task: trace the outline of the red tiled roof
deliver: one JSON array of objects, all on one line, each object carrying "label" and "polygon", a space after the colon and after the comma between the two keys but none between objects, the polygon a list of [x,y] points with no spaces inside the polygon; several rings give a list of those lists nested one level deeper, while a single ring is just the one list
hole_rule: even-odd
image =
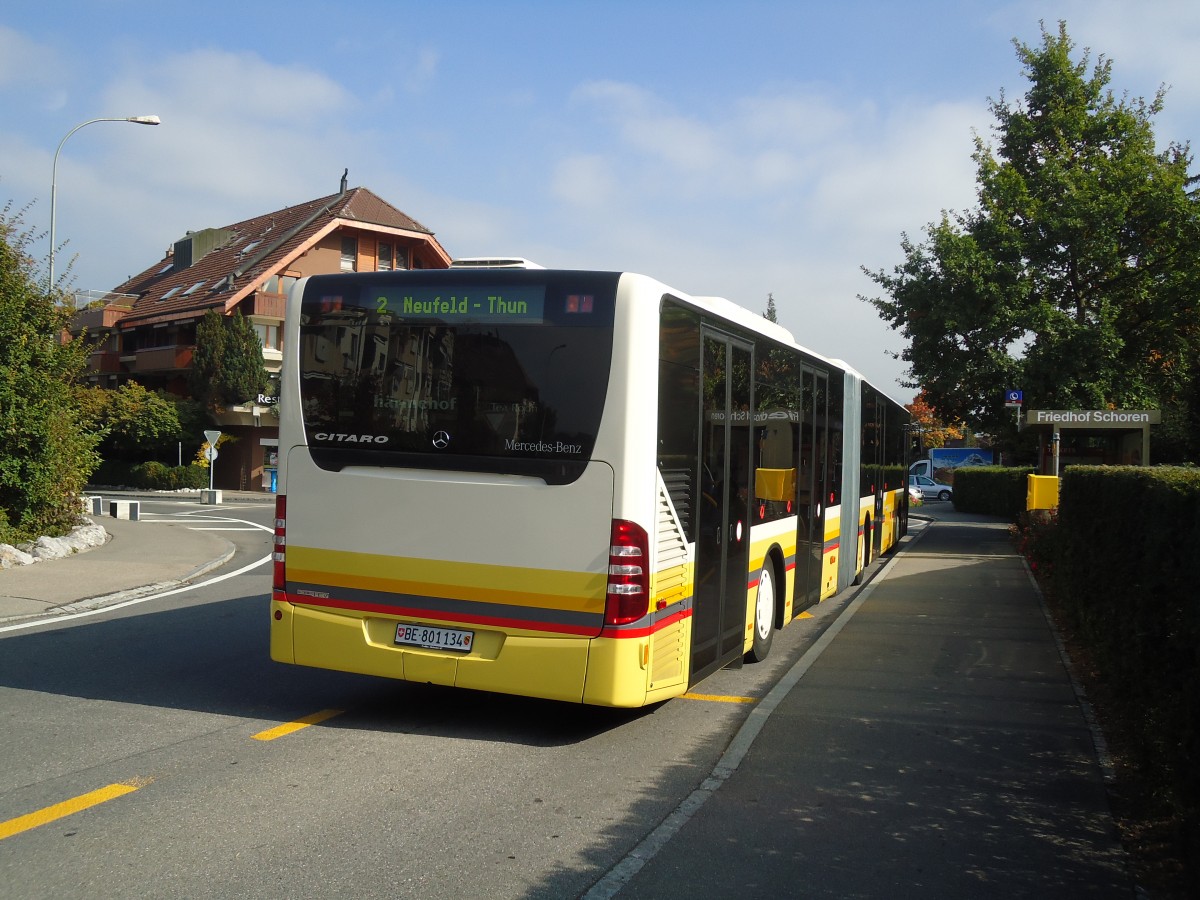
[{"label": "red tiled roof", "polygon": [[177,269],[172,248],[160,261],[113,289],[117,292],[139,297],[120,324],[124,327],[182,318],[215,307],[227,311],[237,302],[323,236],[338,220],[404,232],[426,237],[439,256],[444,254],[430,230],[365,188],[359,187],[265,214],[215,230],[229,233],[228,240],[189,266]]}]

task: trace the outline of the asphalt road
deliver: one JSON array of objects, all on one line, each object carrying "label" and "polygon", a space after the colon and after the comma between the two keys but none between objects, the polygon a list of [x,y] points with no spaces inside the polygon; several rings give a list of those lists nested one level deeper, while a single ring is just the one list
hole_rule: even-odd
[{"label": "asphalt road", "polygon": [[[762,697],[844,605],[844,600],[822,604],[821,615],[777,633],[771,659],[760,665],[720,672],[702,684],[704,696],[634,712],[575,707],[278,665],[269,661],[267,625],[271,507],[223,510],[234,522],[211,521],[238,547],[234,558],[193,589],[77,622],[65,621],[0,639],[0,895],[16,898],[87,896],[124,897],[560,897],[581,895],[706,778],[752,706],[736,698]],[[146,516],[214,516],[213,509],[149,502],[142,507]],[[235,577],[221,577],[261,559],[263,564]]]}]

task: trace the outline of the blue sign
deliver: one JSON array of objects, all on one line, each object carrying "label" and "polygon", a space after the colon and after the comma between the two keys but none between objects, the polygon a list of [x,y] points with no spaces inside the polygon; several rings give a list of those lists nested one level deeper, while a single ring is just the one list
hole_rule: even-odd
[{"label": "blue sign", "polygon": [[1005,391],[1005,400],[1006,406],[1019,406],[1023,404],[1023,391],[1010,389]]}]

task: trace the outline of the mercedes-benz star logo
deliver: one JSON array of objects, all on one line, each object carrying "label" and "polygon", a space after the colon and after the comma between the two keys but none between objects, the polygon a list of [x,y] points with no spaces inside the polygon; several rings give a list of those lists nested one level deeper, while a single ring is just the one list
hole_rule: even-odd
[{"label": "mercedes-benz star logo", "polygon": [[442,430],[435,433],[432,439],[433,446],[438,449],[445,449],[449,444],[451,439],[449,433],[443,430]]}]

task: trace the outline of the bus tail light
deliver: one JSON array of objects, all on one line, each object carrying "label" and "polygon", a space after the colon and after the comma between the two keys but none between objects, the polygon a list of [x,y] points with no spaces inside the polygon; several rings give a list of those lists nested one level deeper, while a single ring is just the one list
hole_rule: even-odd
[{"label": "bus tail light", "polygon": [[285,566],[286,534],[286,495],[278,494],[276,498],[274,530],[273,569],[273,591],[285,592],[286,585]]},{"label": "bus tail light", "polygon": [[605,625],[622,625],[638,620],[647,613],[649,593],[649,567],[648,537],[646,531],[635,523],[624,520],[612,520],[605,616]]}]

